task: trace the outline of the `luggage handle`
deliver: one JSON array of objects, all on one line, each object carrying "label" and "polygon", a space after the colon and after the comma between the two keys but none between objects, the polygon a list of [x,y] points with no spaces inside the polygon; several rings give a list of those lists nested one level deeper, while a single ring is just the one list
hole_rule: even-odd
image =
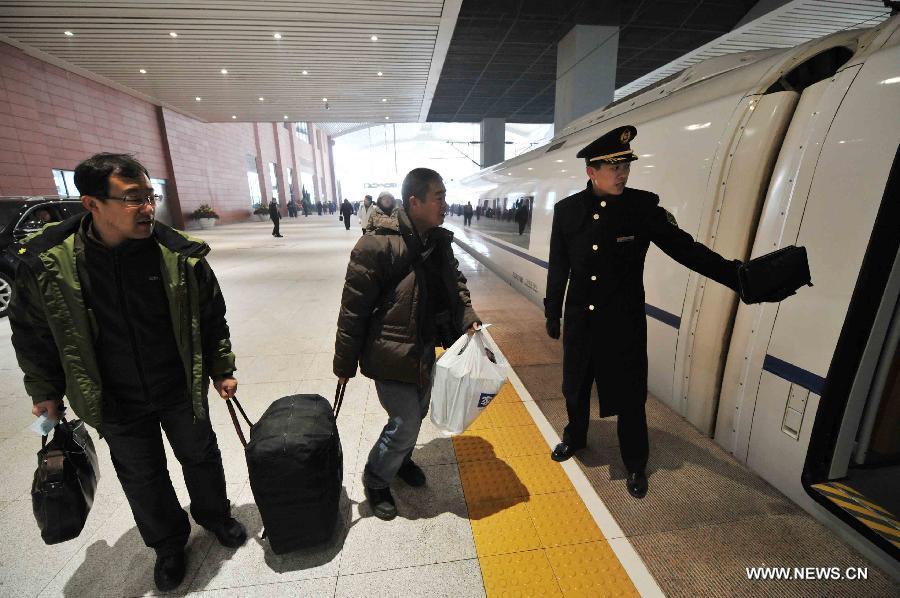
[{"label": "luggage handle", "polygon": [[234,402],[246,422],[251,429],[253,425],[243,409],[236,396],[235,396],[230,399],[226,399],[226,404],[228,409],[234,426],[238,436],[242,444],[246,449],[247,445],[247,442],[239,422],[236,415],[232,401]]},{"label": "luggage handle", "polygon": [[346,388],[346,383],[342,384],[343,383],[338,382],[335,394],[334,406],[333,411],[333,415],[336,421],[342,405]]},{"label": "luggage handle", "polygon": [[[232,402],[234,402],[248,426],[252,428],[253,424],[242,407],[236,396],[226,400],[226,405],[229,411],[236,432],[243,446],[246,448],[248,443],[243,432]],[[336,419],[342,405],[346,388],[346,384],[338,383],[336,390],[335,401],[335,405],[333,413]]]}]

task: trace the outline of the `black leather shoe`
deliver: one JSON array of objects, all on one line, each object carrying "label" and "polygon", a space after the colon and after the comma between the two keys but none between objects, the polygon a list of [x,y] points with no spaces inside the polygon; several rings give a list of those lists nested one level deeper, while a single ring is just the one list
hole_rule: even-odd
[{"label": "black leather shoe", "polygon": [[165,592],[173,590],[181,584],[185,576],[186,571],[185,556],[183,550],[178,553],[157,557],[154,569],[154,578],[155,584],[159,590]]},{"label": "black leather shoe", "polygon": [[564,442],[560,442],[554,449],[551,454],[551,457],[554,461],[561,462],[565,461],[572,457],[576,451],[582,447],[574,447]]},{"label": "black leather shoe", "polygon": [[645,473],[641,471],[642,472],[630,473],[626,481],[626,487],[631,495],[636,498],[643,498],[646,494],[648,490],[648,481]]},{"label": "black leather shoe", "polygon": [[242,524],[233,517],[230,517],[217,527],[210,529],[215,535],[221,545],[230,548],[236,548],[244,544],[247,538],[246,530]]},{"label": "black leather shoe", "polygon": [[374,515],[380,519],[387,521],[391,520],[396,517],[397,512],[394,500],[389,488],[377,489],[368,488],[364,486],[364,492],[369,505],[372,510]]},{"label": "black leather shoe", "polygon": [[426,477],[424,471],[416,464],[411,460],[407,460],[400,468],[397,473],[397,476],[408,485],[412,487],[421,487],[425,485],[426,481]]}]

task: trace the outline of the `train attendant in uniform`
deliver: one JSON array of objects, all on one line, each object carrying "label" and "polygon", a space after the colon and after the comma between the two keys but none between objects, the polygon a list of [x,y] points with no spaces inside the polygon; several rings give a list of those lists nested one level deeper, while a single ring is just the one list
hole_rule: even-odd
[{"label": "train attendant in uniform", "polygon": [[626,485],[631,496],[643,498],[648,486],[645,470],[649,449],[645,407],[647,392],[647,333],[643,279],[644,260],[651,241],[679,263],[738,292],[738,261],[729,261],[696,241],[679,227],[671,214],[659,205],[659,197],[653,193],[626,187],[631,162],[638,159],[629,146],[638,133],[634,126],[623,126],[608,132],[578,152],[577,157],[586,159],[588,182],[584,190],[561,200],[554,206],[545,307],[547,335],[558,340],[565,295],[563,386],[569,420],[561,441],[552,452],[552,459],[563,462],[586,445],[592,384],[598,385],[601,417],[618,415],[617,427],[621,456],[628,473]]}]

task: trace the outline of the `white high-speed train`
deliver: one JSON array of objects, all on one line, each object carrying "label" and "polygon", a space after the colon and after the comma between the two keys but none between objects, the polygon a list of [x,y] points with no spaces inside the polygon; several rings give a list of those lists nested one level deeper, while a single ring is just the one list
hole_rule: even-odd
[{"label": "white high-speed train", "polygon": [[[727,258],[749,259],[788,245],[806,246],[814,284],[779,304],[743,305],[733,292],[682,267],[651,245],[645,273],[650,392],[792,499],[837,530],[854,545],[896,572],[900,536],[876,532],[869,519],[844,513],[828,499],[827,481],[851,479],[863,464],[870,483],[881,473],[896,485],[900,461],[900,369],[898,365],[900,244],[900,17],[893,17],[876,28],[844,31],[789,49],[755,51],[713,58],[584,117],[559,132],[549,144],[485,170],[462,181],[471,196],[460,198],[491,212],[466,229],[455,227],[457,241],[539,305],[544,296],[553,204],[583,188],[587,178],[575,152],[602,134],[624,124],[636,125],[638,133],[631,146],[641,158],[632,164],[629,186],[654,191],[685,231]],[[509,209],[522,204],[532,207],[528,229],[520,236]]]}]

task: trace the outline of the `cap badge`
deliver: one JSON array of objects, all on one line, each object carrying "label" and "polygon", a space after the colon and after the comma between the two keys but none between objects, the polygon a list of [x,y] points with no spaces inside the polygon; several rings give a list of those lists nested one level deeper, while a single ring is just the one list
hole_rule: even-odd
[{"label": "cap badge", "polygon": [[630,141],[631,137],[632,137],[631,132],[629,129],[625,129],[620,135],[620,141],[622,144],[626,144]]}]

